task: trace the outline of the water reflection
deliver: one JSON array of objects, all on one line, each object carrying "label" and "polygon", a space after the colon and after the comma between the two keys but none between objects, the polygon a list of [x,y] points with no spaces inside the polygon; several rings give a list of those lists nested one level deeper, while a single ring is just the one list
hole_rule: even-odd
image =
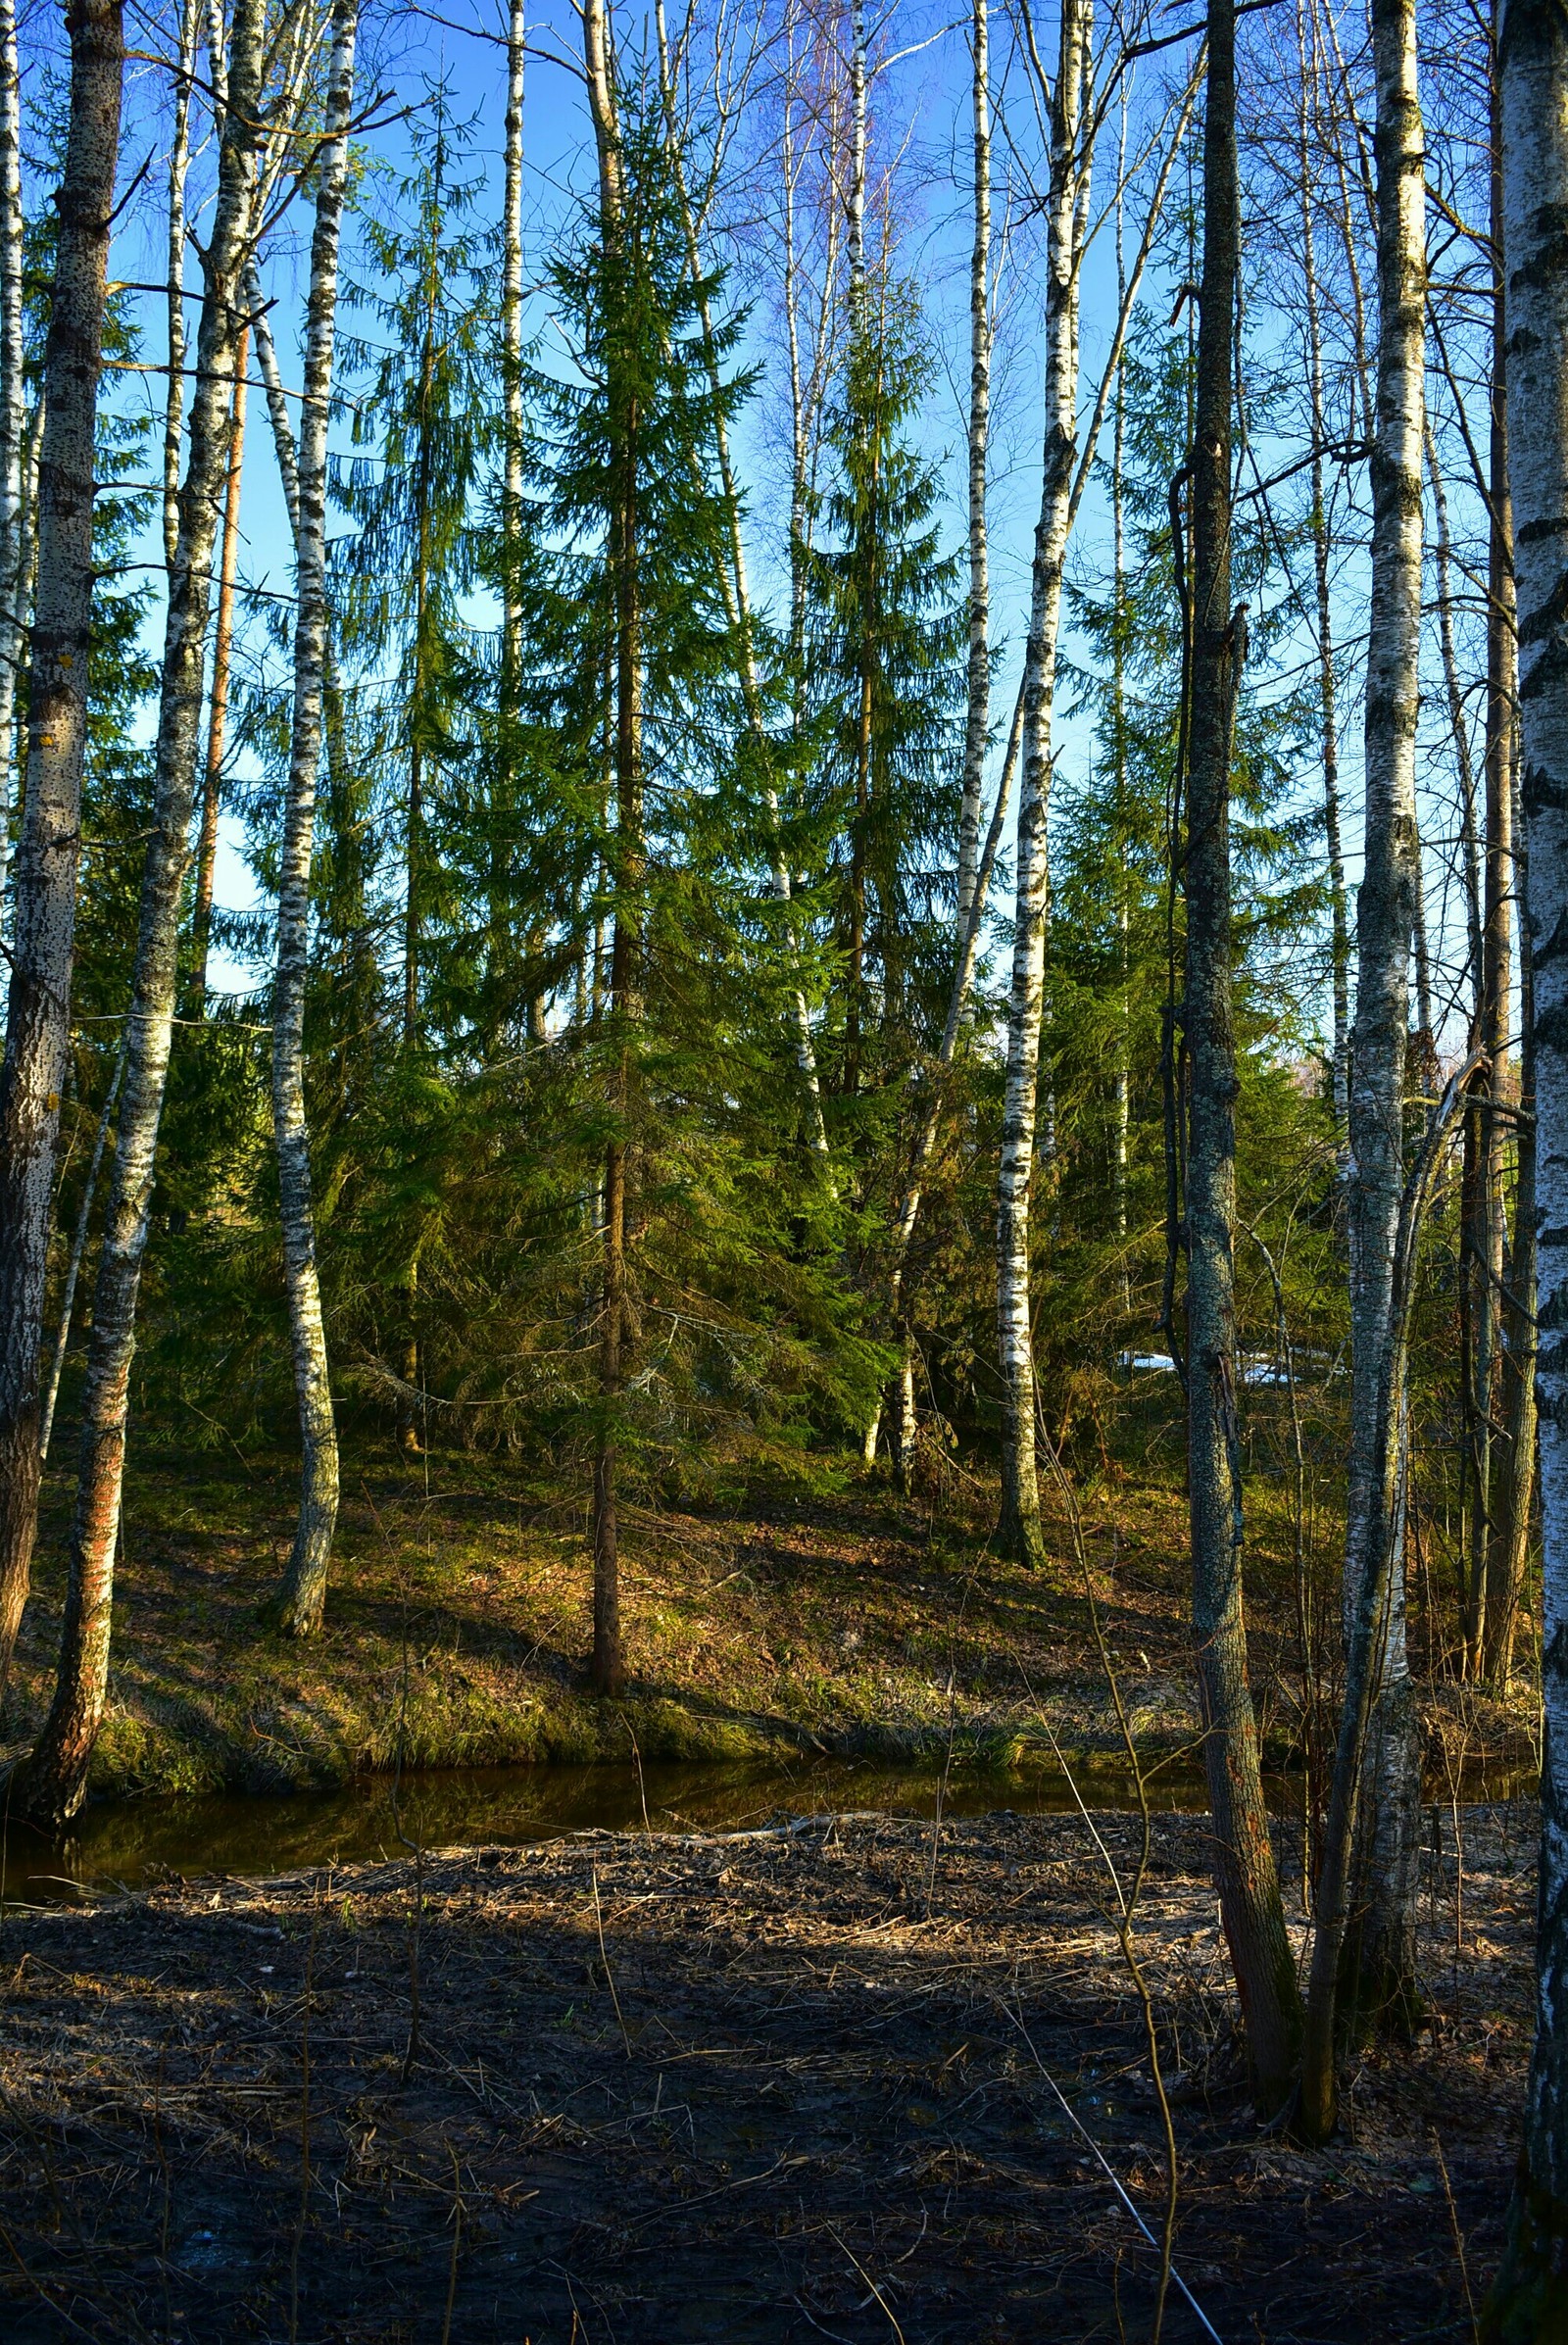
[{"label": "water reflection", "polygon": [[[4,1836],[0,1893],[12,1900],[42,1902],[143,1882],[162,1874],[266,1876],[298,1868],[395,1857],[412,1845],[525,1844],[587,1829],[666,1832],[745,1830],[789,1815],[877,1810],[930,1817],[942,1790],[945,1811],[958,1817],[996,1812],[1063,1813],[1074,1808],[1072,1785],[1059,1770],[952,1775],[944,1787],[937,1774],[822,1758],[770,1768],[649,1764],[640,1779],[633,1766],[523,1767],[442,1771],[407,1777],[395,1793],[390,1778],[368,1778],[334,1792],[269,1798],[223,1794],[112,1803],[87,1809],[68,1842],[57,1846],[12,1823]],[[1201,1814],[1208,1803],[1200,1770],[1158,1772],[1149,1785],[1152,1806],[1170,1811]],[[1090,1807],[1125,1811],[1136,1806],[1136,1786],[1128,1770],[1098,1766],[1084,1773],[1079,1784]],[[1466,1799],[1514,1797],[1533,1789],[1522,1770],[1466,1783]],[[1278,1775],[1266,1785],[1276,1813],[1300,1814],[1300,1779]]]}]

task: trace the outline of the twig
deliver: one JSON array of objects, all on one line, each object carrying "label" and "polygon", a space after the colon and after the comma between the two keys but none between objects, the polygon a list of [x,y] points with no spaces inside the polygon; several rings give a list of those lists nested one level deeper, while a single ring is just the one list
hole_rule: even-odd
[{"label": "twig", "polygon": [[318,1906],[314,1915],[308,1951],[301,2022],[302,2033],[301,2138],[301,2175],[300,2198],[291,2250],[290,2282],[289,2345],[296,2345],[298,2330],[298,2301],[300,2254],[307,2218],[311,2177],[310,2039],[309,2029],[314,1980],[314,1970],[319,1916]]},{"label": "twig", "polygon": [[453,2238],[441,2345],[450,2345],[457,2282],[464,2209],[458,2152],[450,2140],[447,2144],[452,2161],[454,2179]]},{"label": "twig", "polygon": [[1480,2333],[1478,2315],[1469,2279],[1462,2232],[1440,2136],[1435,2125],[1431,2130],[1434,2153],[1442,2179],[1449,2216],[1473,2337],[1479,2345]]},{"label": "twig", "polygon": [[628,2061],[633,2058],[633,2050],[620,2006],[605,1940],[596,1865],[592,1873],[594,1906],[599,1946],[607,1982]]},{"label": "twig", "polygon": [[827,2227],[830,2235],[869,2289],[889,2321],[899,2345],[906,2345],[901,2325],[877,2283],[835,2229],[830,2223]]},{"label": "twig", "polygon": [[[1120,2200],[1150,2245],[1158,2252],[1160,2244],[1099,2145],[1078,2117],[1039,2054],[1019,2012],[996,1996],[997,2005],[1018,2029],[1030,2051],[1036,2065],[1068,2119],[1097,2161]],[[1173,2264],[1169,2274],[1213,2345],[1222,2345],[1222,2340]]]}]

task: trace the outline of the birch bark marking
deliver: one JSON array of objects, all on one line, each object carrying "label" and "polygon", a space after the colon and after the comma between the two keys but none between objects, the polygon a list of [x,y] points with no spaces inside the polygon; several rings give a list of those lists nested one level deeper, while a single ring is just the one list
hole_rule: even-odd
[{"label": "birch bark marking", "polygon": [[503,649],[504,707],[509,716],[514,716],[521,667],[522,613],[519,582],[514,566],[519,555],[524,483],[522,220],[525,27],[523,0],[511,0],[508,38],[508,89],[505,122],[505,175],[503,309],[506,419],[504,519],[506,557]]},{"label": "birch bark marking", "polygon": [[[615,602],[613,782],[616,807],[612,875],[614,914],[610,959],[612,1088],[615,1127],[606,1149],[602,1227],[604,1257],[600,1350],[601,1425],[592,1481],[593,1590],[592,1685],[598,1693],[616,1695],[625,1682],[619,1613],[616,1412],[621,1398],[627,1309],[627,1122],[630,1103],[630,1037],[640,1012],[642,844],[641,758],[641,671],[635,404],[624,382],[609,384],[615,477],[608,521]],[[601,226],[607,252],[618,252],[623,236],[624,199],[609,22],[604,0],[584,0],[583,24],[585,66],[599,167]]]},{"label": "birch bark marking", "polygon": [[1046,305],[1045,420],[1042,502],[1034,542],[1029,628],[1025,656],[1022,772],[1017,831],[1015,923],[998,1213],[999,1343],[1003,1383],[1002,1507],[998,1536],[1003,1550],[1031,1565],[1044,1559],[1036,1464],[1034,1370],[1030,1316],[1029,1225],[1038,1098],[1038,1057],[1043,1006],[1045,932],[1049,879],[1047,835],[1056,650],[1076,443],[1080,195],[1091,166],[1083,141],[1082,100],[1092,26],[1092,0],[1062,0],[1059,52],[1052,114]]},{"label": "birch bark marking", "polygon": [[69,1040],[91,618],[94,441],[123,65],[122,0],[83,0],[71,17],[72,69],[67,152],[58,199],[59,236],[45,365],[46,420],[39,474],[37,534],[42,563],[29,655],[27,772],[17,867],[5,1056],[0,1071],[0,1694],[4,1685],[28,1588],[40,1476],[39,1367],[55,1153]]},{"label": "birch bark marking", "polygon": [[1218,1898],[1241,2005],[1254,2091],[1264,2111],[1280,2105],[1291,2086],[1298,2026],[1298,2000],[1263,1799],[1258,1739],[1248,1677],[1242,1588],[1244,1520],[1236,1392],[1234,1284],[1236,1067],[1231,994],[1232,930],[1229,809],[1235,705],[1247,645],[1245,606],[1231,611],[1231,458],[1234,392],[1232,361],[1239,270],[1234,0],[1210,0],[1203,169],[1203,236],[1192,451],[1193,586],[1186,873],[1187,940],[1183,1019],[1191,1074],[1186,1181],[1188,1449],[1194,1625]]},{"label": "birch bark marking", "polygon": [[1543,1758],[1535,2039],[1526,2096],[1523,2141],[1502,2265],[1486,2312],[1486,2332],[1508,2345],[1528,2345],[1568,2328],[1568,22],[1552,0],[1507,0],[1499,30],[1507,326],[1506,362],[1519,621],[1520,710],[1534,1004],[1532,1030],[1538,1123],[1539,1350],[1538,1387],[1544,1550],[1542,1658]]},{"label": "birch bark marking", "polygon": [[[1352,1414],[1344,1591],[1347,1637],[1352,1634],[1363,1582],[1381,1568],[1371,1544],[1396,1535],[1398,1516],[1390,1492],[1374,1488],[1389,1462],[1377,1433],[1379,1394],[1387,1376],[1394,1254],[1403,1182],[1402,1143],[1410,956],[1421,882],[1414,790],[1422,585],[1425,320],[1424,143],[1418,84],[1414,0],[1373,0],[1371,23],[1377,100],[1375,146],[1379,321],[1375,427],[1370,458],[1373,519],[1364,743],[1365,804],[1363,877],[1357,900],[1357,988],[1350,1089]],[[1414,1919],[1419,1858],[1419,1749],[1404,1636],[1403,1558],[1390,1557],[1388,1628],[1375,1667],[1375,1715],[1366,1766],[1368,1813],[1362,1832],[1360,1911],[1353,1920],[1348,1957],[1357,2001],[1371,2013],[1405,2004],[1414,1990]]]},{"label": "birch bark marking", "polygon": [[13,1811],[58,1827],[79,1809],[106,1698],[114,1577],[139,1279],[147,1242],[159,1125],[167,1081],[177,971],[178,906],[187,867],[215,540],[228,452],[230,407],[243,275],[252,240],[258,153],[265,133],[262,112],[264,0],[236,0],[213,226],[203,262],[204,283],[185,479],[180,492],[178,544],[170,583],[155,767],[154,824],[146,851],[117,1148],[96,1283],[65,1618],[55,1697],[37,1742],[11,1793]]},{"label": "birch bark marking", "polygon": [[969,575],[967,708],[958,844],[956,933],[960,953],[975,894],[982,789],[990,708],[989,574],[987,524],[991,331],[990,303],[991,164],[988,0],[974,0],[972,21],[973,201],[974,233],[970,276],[971,382],[968,426],[968,528]]},{"label": "birch bark marking", "polygon": [[239,535],[239,515],[246,421],[246,366],[250,333],[242,328],[236,352],[223,521],[207,748],[197,855],[196,889],[192,927],[195,963],[192,986],[193,1003],[199,1017],[205,1005],[213,896],[228,701]]},{"label": "birch bark marking", "polygon": [[1322,445],[1326,437],[1321,311],[1315,249],[1312,163],[1307,83],[1309,70],[1316,89],[1317,66],[1315,45],[1309,67],[1301,3],[1298,0],[1299,101],[1298,122],[1298,167],[1300,184],[1303,287],[1306,312],[1312,443],[1312,523],[1326,849],[1330,883],[1333,1035],[1332,1039],[1331,1091],[1336,1128],[1344,1136],[1348,1113],[1348,996],[1349,947],[1341,825],[1338,744],[1337,682],[1335,671],[1329,538]]},{"label": "birch bark marking", "polygon": [[186,344],[184,310],[185,195],[189,159],[189,117],[201,0],[182,0],[173,94],[173,122],[170,156],[167,265],[167,351],[170,369],[166,397],[163,471],[163,540],[167,566],[172,570],[177,541],[179,462],[182,436]]},{"label": "birch bark marking", "polygon": [[23,482],[24,425],[23,274],[20,89],[15,0],[0,0],[0,902],[3,905],[9,854],[14,776],[17,764],[15,730],[17,688],[24,646]]},{"label": "birch bark marking", "polygon": [[302,408],[297,456],[299,521],[296,544],[297,609],[291,748],[280,862],[271,1076],[273,1126],[278,1157],[283,1250],[302,1449],[301,1492],[294,1542],[278,1600],[278,1626],[295,1637],[315,1634],[321,1626],[339,1492],[337,1442],[317,1260],[304,1077],[304,1019],[309,939],[310,887],[320,757],[327,625],[326,552],[326,461],[340,234],[353,91],[358,0],[335,0],[323,145],[317,165],[318,205],[312,247]]}]

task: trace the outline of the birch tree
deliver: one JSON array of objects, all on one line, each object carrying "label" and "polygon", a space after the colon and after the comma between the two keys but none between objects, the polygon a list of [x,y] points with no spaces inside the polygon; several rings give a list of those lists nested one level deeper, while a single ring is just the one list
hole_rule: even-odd
[{"label": "birch tree", "polygon": [[1048,824],[1057,639],[1076,447],[1079,360],[1080,236],[1091,160],[1086,128],[1085,87],[1091,64],[1092,0],[1062,0],[1057,66],[1052,99],[1046,268],[1045,441],[1041,510],[1035,534],[1024,686],[1022,770],[1016,848],[1015,918],[998,1213],[998,1312],[1003,1396],[1001,1546],[1029,1565],[1043,1560],[1035,1436],[1035,1381],[1030,1320],[1029,1224],[1034,1166],[1048,890]]},{"label": "birch tree", "polygon": [[123,65],[122,0],[85,0],[72,16],[70,109],[45,372],[47,412],[39,472],[38,518],[39,578],[29,656],[26,794],[17,864],[5,1056],[0,1072],[0,1691],[4,1685],[28,1589],[40,1478],[39,1367],[55,1157],[70,1033],[93,582],[94,450]]},{"label": "birch tree", "polygon": [[16,754],[17,690],[24,650],[25,625],[24,539],[24,426],[23,260],[24,227],[21,179],[21,83],[14,0],[0,0],[0,905],[4,902],[9,855]]},{"label": "birch tree", "polygon": [[180,896],[187,869],[214,548],[228,456],[228,431],[245,271],[254,237],[258,169],[267,128],[264,114],[265,9],[262,0],[237,0],[232,25],[212,233],[203,256],[203,290],[186,464],[166,625],[155,768],[155,809],[145,859],[117,1147],[95,1289],[65,1618],[55,1694],[45,1725],[13,1788],[13,1810],[53,1826],[66,1822],[81,1805],[107,1690],[112,1606],[137,1299],[149,1230],[158,1135],[166,1088],[174,1010]]},{"label": "birch tree", "polygon": [[[1379,1568],[1368,1542],[1394,1534],[1398,1517],[1391,1494],[1372,1488],[1388,1462],[1375,1444],[1379,1393],[1387,1378],[1394,1251],[1404,1181],[1403,1137],[1410,953],[1418,923],[1421,872],[1415,802],[1422,587],[1425,313],[1424,137],[1418,86],[1414,0],[1375,0],[1372,27],[1377,98],[1375,139],[1379,328],[1374,439],[1369,464],[1373,514],[1364,741],[1365,801],[1363,876],[1357,902],[1357,981],[1349,1108],[1352,1378],[1345,1589],[1348,1633],[1367,1575]],[[1406,1649],[1403,1556],[1390,1558],[1388,1627],[1374,1671],[1378,1688],[1366,1772],[1370,1811],[1363,1847],[1362,1909],[1356,1929],[1354,1963],[1362,2006],[1376,2012],[1402,2002],[1413,1989],[1420,1784],[1417,1723]]]},{"label": "birch tree", "polygon": [[279,873],[276,969],[273,1000],[271,1088],[294,1377],[302,1440],[301,1492],[295,1537],[278,1602],[279,1625],[292,1636],[313,1635],[321,1625],[339,1491],[337,1441],[317,1260],[305,1091],[304,1015],[308,967],[311,882],[327,639],[326,538],[327,447],[340,236],[353,91],[358,0],[335,0],[323,146],[317,164],[317,214],[312,245],[302,406],[297,457],[296,611],[292,729]]},{"label": "birch tree", "polygon": [[1561,229],[1568,213],[1568,22],[1550,0],[1508,0],[1498,28],[1510,480],[1515,523],[1523,806],[1527,830],[1538,1151],[1540,1459],[1543,1535],[1542,1706],[1543,1749],[1535,2038],[1526,2092],[1523,2140],[1502,2264],[1488,2309],[1488,2331],[1504,2345],[1523,2345],[1559,2333],[1568,2322],[1568,260]]}]

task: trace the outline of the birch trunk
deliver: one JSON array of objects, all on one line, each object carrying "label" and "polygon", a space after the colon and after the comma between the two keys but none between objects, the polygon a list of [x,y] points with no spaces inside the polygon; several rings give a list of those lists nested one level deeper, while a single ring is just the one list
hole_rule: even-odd
[{"label": "birch trunk", "polygon": [[1387,1697],[1387,1647],[1403,1637],[1402,1598],[1396,1586],[1403,1526],[1408,1342],[1421,1225],[1480,1055],[1474,1052],[1449,1084],[1434,1114],[1397,1204],[1390,1263],[1388,1316],[1371,1443],[1377,1469],[1370,1478],[1364,1571],[1359,1579],[1348,1639],[1346,1680],[1317,1888],[1297,2125],[1306,2142],[1321,2143],[1333,2132],[1338,2115],[1335,2059],[1343,1961],[1351,1913],[1353,1856],[1368,1769],[1378,1764],[1378,1702]]},{"label": "birch trunk", "polygon": [[1357,992],[1350,1093],[1352,1414],[1344,1591],[1347,1636],[1352,1633],[1366,1580],[1388,1574],[1388,1633],[1374,1660],[1374,1722],[1365,1772],[1370,1812],[1362,1823],[1360,1894],[1347,1937],[1347,1994],[1362,2013],[1404,2012],[1414,1994],[1414,1915],[1418,1883],[1420,1766],[1415,1708],[1404,1646],[1403,1554],[1381,1557],[1377,1542],[1394,1536],[1397,1512],[1380,1478],[1390,1469],[1377,1433],[1379,1397],[1387,1376],[1394,1254],[1403,1182],[1402,1143],[1411,947],[1418,923],[1421,883],[1414,788],[1422,581],[1425,318],[1424,142],[1418,84],[1414,0],[1373,0],[1372,32],[1377,104],[1375,140],[1379,321],[1375,432],[1370,462],[1373,519],[1366,707],[1364,863],[1357,906]]},{"label": "birch trunk", "polygon": [[1303,24],[1298,4],[1298,28],[1300,96],[1298,126],[1298,167],[1300,182],[1303,286],[1306,312],[1312,445],[1312,523],[1326,854],[1330,888],[1332,1017],[1331,1092],[1336,1129],[1343,1136],[1348,1127],[1349,1046],[1349,949],[1339,777],[1337,694],[1330,575],[1330,549],[1322,448],[1326,436],[1321,308],[1314,234],[1313,159],[1308,130],[1307,72],[1316,73],[1315,56],[1309,70]]},{"label": "birch trunk", "polygon": [[250,332],[242,328],[237,347],[230,422],[230,443],[226,480],[207,747],[196,864],[196,889],[192,927],[194,962],[192,992],[195,1014],[201,1016],[204,1010],[229,688],[239,535],[239,513],[246,420],[246,369]]},{"label": "birch trunk", "polygon": [[24,431],[23,271],[23,220],[21,178],[21,94],[14,0],[0,0],[0,907],[5,896],[17,757],[15,737],[17,694],[25,636],[23,473]]},{"label": "birch trunk", "polygon": [[[1537,1266],[1537,1134],[1534,1121],[1533,993],[1528,924],[1520,919],[1520,1122],[1517,1130],[1515,1210],[1502,1321],[1502,1386],[1504,1433],[1498,1464],[1493,1552],[1488,1572],[1484,1676],[1505,1693],[1512,1678],[1515,1636],[1527,1571],[1536,1460]],[[1515,873],[1521,906],[1528,898],[1528,861],[1521,840],[1516,839]]]},{"label": "birch trunk", "polygon": [[187,868],[214,547],[228,451],[228,426],[245,266],[250,249],[262,122],[263,7],[260,0],[236,0],[213,226],[203,263],[204,284],[186,468],[166,626],[155,771],[154,822],[144,867],[125,1070],[105,1233],[97,1273],[65,1619],[55,1696],[41,1734],[16,1784],[12,1808],[47,1825],[63,1825],[81,1805],[107,1689],[114,1573],[139,1280],[148,1236],[158,1133],[167,1080],[177,970],[179,898]]},{"label": "birch trunk", "polygon": [[201,0],[182,0],[173,93],[173,122],[169,165],[167,273],[167,345],[169,367],[165,416],[162,521],[166,565],[172,570],[178,532],[178,487],[184,403],[184,366],[187,350],[184,320],[185,196],[189,158],[189,118]]},{"label": "birch trunk", "polygon": [[1218,1897],[1241,2006],[1254,2092],[1265,2112],[1277,2107],[1291,2088],[1299,2007],[1263,1798],[1258,1739],[1248,1677],[1242,1588],[1244,1524],[1237,1389],[1234,1286],[1236,1065],[1231,994],[1232,930],[1229,813],[1235,706],[1247,649],[1247,609],[1231,610],[1231,457],[1234,396],[1232,366],[1239,270],[1234,0],[1210,0],[1203,169],[1203,240],[1192,455],[1193,586],[1185,880],[1187,940],[1183,1019],[1191,1088],[1186,1156],[1188,1458],[1195,1637]]},{"label": "birch trunk", "polygon": [[294,705],[279,877],[277,953],[272,1024],[272,1113],[279,1167],[281,1222],[294,1374],[302,1442],[301,1493],[295,1536],[278,1601],[278,1625],[292,1636],[314,1635],[321,1626],[339,1492],[337,1441],[317,1260],[305,1095],[304,1021],[317,791],[320,763],[327,625],[326,544],[326,463],[340,233],[353,91],[358,0],[335,0],[323,144],[317,163],[317,214],[313,239],[297,473],[299,493]]},{"label": "birch trunk", "polygon": [[974,233],[970,274],[970,341],[971,374],[967,447],[969,586],[967,703],[958,843],[956,932],[960,952],[974,899],[979,850],[979,825],[990,712],[989,573],[987,518],[991,342],[990,288],[991,198],[991,144],[988,0],[973,0],[972,32],[973,193]]},{"label": "birch trunk", "polygon": [[519,557],[524,488],[523,341],[523,265],[522,238],[525,31],[523,0],[511,0],[508,36],[508,90],[505,122],[505,189],[503,307],[506,433],[504,504],[505,555],[503,655],[503,709],[514,721],[522,659],[522,608],[515,564]]},{"label": "birch trunk", "polygon": [[1090,50],[1093,0],[1062,0],[1059,52],[1052,114],[1046,291],[1045,435],[1041,512],[1035,535],[1023,702],[1022,773],[1017,832],[1015,920],[998,1213],[999,1345],[1003,1384],[1002,1508],[998,1537],[1002,1550],[1032,1566],[1044,1560],[1036,1460],[1035,1387],[1030,1305],[1029,1229],[1038,1101],[1038,1059],[1043,1008],[1045,935],[1049,882],[1048,830],[1056,653],[1076,446],[1080,278],[1078,237],[1082,191],[1090,170],[1083,115],[1084,84]]},{"label": "birch trunk", "polygon": [[[604,1254],[600,1349],[601,1425],[593,1468],[592,1520],[594,1581],[591,1683],[600,1694],[615,1695],[623,1687],[625,1672],[619,1613],[616,1419],[624,1384],[624,1345],[627,1324],[627,1149],[633,1032],[639,1021],[642,878],[641,660],[635,404],[623,383],[609,384],[614,441],[613,509],[608,516],[615,605],[612,763],[616,812],[611,875],[614,911],[610,957],[612,1102],[614,1129],[606,1150],[602,1225]],[[608,251],[617,250],[623,235],[623,185],[609,20],[604,0],[584,0],[584,58],[599,168],[601,230]]]},{"label": "birch trunk", "polygon": [[1509,0],[1499,33],[1510,478],[1515,522],[1524,816],[1527,836],[1538,1157],[1540,1460],[1544,1547],[1542,1647],[1543,1762],[1536,2031],[1526,2098],[1523,2141],[1503,2261],[1487,2312],[1491,2335],[1511,2345],[1561,2334],[1568,2325],[1568,260],[1561,226],[1568,214],[1568,22],[1550,0]]},{"label": "birch trunk", "polygon": [[0,1696],[28,1590],[40,1477],[39,1370],[55,1154],[69,1043],[92,603],[94,441],[123,65],[122,0],[84,0],[71,20],[72,67],[66,161],[58,197],[59,236],[45,365],[46,421],[39,476],[37,536],[42,566],[29,657],[27,771],[17,869],[5,1055],[0,1071]]}]

